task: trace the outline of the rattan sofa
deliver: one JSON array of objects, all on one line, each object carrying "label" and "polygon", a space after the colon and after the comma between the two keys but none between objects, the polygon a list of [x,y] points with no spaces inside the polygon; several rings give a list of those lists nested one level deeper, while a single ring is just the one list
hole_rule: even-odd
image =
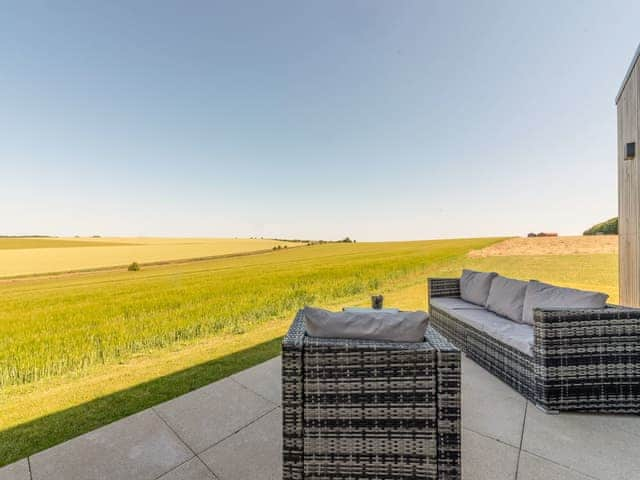
[{"label": "rattan sofa", "polygon": [[288,480],[301,479],[328,480],[354,479],[419,480],[459,480],[461,476],[460,455],[460,351],[429,326],[424,342],[406,343],[379,341],[315,338],[306,335],[303,315],[299,312],[282,343],[283,440],[283,479]]},{"label": "rattan sofa", "polygon": [[534,318],[532,355],[527,354],[460,320],[455,313],[432,304],[439,297],[460,298],[460,281],[456,278],[430,278],[428,282],[428,300],[430,315],[430,323],[473,360],[525,396],[540,408],[548,412],[569,411],[588,411],[640,414],[640,310],[611,305],[601,309],[564,310],[552,309],[534,309]]}]

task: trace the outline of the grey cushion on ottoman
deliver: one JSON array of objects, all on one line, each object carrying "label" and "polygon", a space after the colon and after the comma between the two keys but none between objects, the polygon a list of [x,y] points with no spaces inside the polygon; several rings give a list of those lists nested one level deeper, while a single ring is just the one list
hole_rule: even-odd
[{"label": "grey cushion on ottoman", "polygon": [[424,312],[341,312],[334,312],[312,307],[305,307],[303,311],[307,335],[326,338],[343,338],[381,340],[403,342],[422,342],[428,325],[428,314]]},{"label": "grey cushion on ottoman", "polygon": [[532,280],[528,284],[525,296],[523,311],[523,323],[534,325],[533,308],[539,308],[603,308],[606,306],[607,294],[597,292],[585,291],[568,288],[563,288]]},{"label": "grey cushion on ottoman", "polygon": [[462,299],[467,301],[484,307],[486,304],[492,281],[497,274],[494,272],[480,272],[464,269],[460,281],[460,294]]},{"label": "grey cushion on ottoman", "polygon": [[528,282],[512,279],[498,275],[492,281],[487,303],[487,309],[518,323],[522,323],[524,300]]}]

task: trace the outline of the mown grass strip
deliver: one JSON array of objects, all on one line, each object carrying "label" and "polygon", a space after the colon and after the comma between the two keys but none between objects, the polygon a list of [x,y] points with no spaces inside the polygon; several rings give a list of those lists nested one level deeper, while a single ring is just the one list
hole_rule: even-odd
[{"label": "mown grass strip", "polygon": [[[0,431],[0,466],[7,464],[122,418],[194,390],[274,357],[280,353],[281,336],[257,343],[247,338],[245,346],[234,342],[219,346],[216,352],[212,352],[211,359],[168,374],[150,379],[126,388],[76,404]],[[74,394],[64,387],[67,400]],[[91,390],[84,393],[92,394]]]}]

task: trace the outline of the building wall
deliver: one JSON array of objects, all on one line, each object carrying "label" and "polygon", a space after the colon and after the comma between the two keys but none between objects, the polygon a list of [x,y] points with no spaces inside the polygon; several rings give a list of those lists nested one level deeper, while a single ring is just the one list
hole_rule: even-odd
[{"label": "building wall", "polygon": [[640,72],[640,61],[635,66],[617,103],[618,127],[618,164],[619,238],[619,277],[620,303],[629,306],[640,306],[640,241],[639,236],[640,212],[640,170],[638,166],[638,150],[633,160],[625,160],[625,144],[631,142],[635,142],[638,149],[639,127]]}]

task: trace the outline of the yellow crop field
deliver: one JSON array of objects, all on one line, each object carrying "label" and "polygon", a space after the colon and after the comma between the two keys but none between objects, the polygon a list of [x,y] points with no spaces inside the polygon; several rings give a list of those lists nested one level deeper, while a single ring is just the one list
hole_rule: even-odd
[{"label": "yellow crop field", "polygon": [[121,239],[118,241],[110,241],[103,239],[100,240],[94,239],[64,238],[52,237],[0,237],[0,250],[15,250],[49,248],[62,248],[85,247],[94,247],[98,244],[101,246],[118,246],[128,242]]},{"label": "yellow crop field", "polygon": [[134,261],[142,264],[238,254],[272,249],[276,245],[291,247],[302,245],[300,243],[284,242],[266,239],[194,238],[150,238],[146,237],[108,238],[35,238],[0,238],[0,277],[10,277],[61,272],[97,269],[127,265]]}]

